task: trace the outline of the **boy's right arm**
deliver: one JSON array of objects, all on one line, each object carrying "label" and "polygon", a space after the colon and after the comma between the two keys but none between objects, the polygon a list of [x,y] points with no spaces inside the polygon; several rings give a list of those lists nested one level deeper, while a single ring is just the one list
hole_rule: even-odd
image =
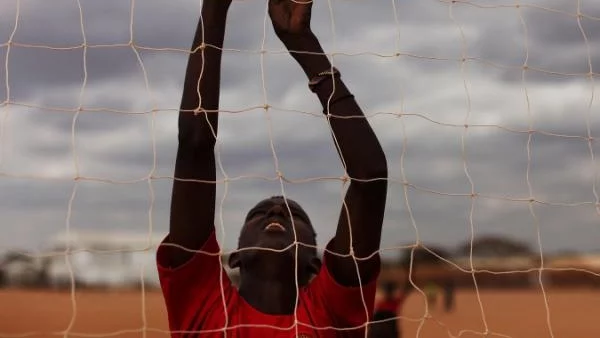
[{"label": "boy's right arm", "polygon": [[[216,172],[214,148],[217,134],[222,50],[227,14],[231,0],[203,0],[203,5],[187,66],[179,116],[178,146],[172,194],[169,234],[157,251],[157,261],[161,286],[168,310],[169,326],[174,337],[185,335],[174,331],[191,331],[223,328],[225,318],[222,297],[226,297],[231,287],[229,280],[220,265],[219,248],[214,232],[214,225],[216,190]],[[194,254],[198,249],[208,253]]]},{"label": "boy's right arm", "polygon": [[204,0],[187,66],[179,116],[179,126],[178,145],[172,193],[169,236],[168,243],[186,248],[187,250],[171,248],[169,258],[169,268],[176,268],[189,260],[194,254],[193,250],[200,250],[214,230],[215,201],[216,197],[216,171],[214,150],[218,126],[218,117],[222,50],[225,32],[226,18],[231,0]]}]

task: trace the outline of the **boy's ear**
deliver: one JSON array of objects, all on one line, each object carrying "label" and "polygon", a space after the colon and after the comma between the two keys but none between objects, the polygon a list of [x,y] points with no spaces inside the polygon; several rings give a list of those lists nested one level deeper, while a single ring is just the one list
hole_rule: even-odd
[{"label": "boy's ear", "polygon": [[232,269],[239,268],[240,264],[240,261],[239,252],[236,251],[236,252],[231,253],[229,256],[228,263],[230,268]]}]

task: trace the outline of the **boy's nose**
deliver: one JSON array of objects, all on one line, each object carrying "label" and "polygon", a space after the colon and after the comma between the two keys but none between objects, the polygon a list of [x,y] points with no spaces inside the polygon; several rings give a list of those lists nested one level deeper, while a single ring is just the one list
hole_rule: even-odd
[{"label": "boy's nose", "polygon": [[284,216],[286,215],[285,208],[284,206],[278,204],[269,209],[268,214],[270,216],[278,215],[280,216]]}]

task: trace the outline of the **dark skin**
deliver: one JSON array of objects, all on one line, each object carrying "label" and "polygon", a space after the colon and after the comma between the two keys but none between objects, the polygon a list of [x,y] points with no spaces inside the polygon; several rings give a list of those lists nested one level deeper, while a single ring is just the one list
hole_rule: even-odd
[{"label": "dark skin", "polygon": [[[216,189],[215,144],[218,125],[221,61],[227,14],[231,1],[223,0],[205,0],[192,48],[197,51],[204,35],[205,48],[189,55],[179,118],[179,139],[172,196],[169,241],[188,250],[177,249],[172,251],[171,260],[172,268],[181,265],[193,256],[192,250],[199,250],[214,231]],[[384,153],[373,131],[356,101],[340,77],[325,79],[315,88],[315,92],[329,118],[331,129],[338,142],[337,152],[344,159],[350,183],[346,192],[335,235],[328,248],[333,254],[327,254],[325,264],[335,280],[344,286],[358,286],[373,279],[380,267],[379,257],[373,254],[379,250],[387,190],[387,165]],[[312,276],[320,271],[321,263],[315,252],[316,238],[310,219],[296,202],[282,197],[272,197],[259,202],[248,214],[239,237],[239,251],[230,255],[230,266],[240,269],[239,294],[256,309],[269,314],[293,314],[297,292],[296,284],[306,286]],[[310,26],[312,4],[298,4],[288,0],[270,0],[269,13],[277,35],[310,80],[323,71],[331,70],[331,66]],[[357,263],[350,253],[352,248],[355,257],[361,258]],[[301,54],[294,51],[312,52],[317,54]],[[203,102],[198,99],[197,85]],[[259,250],[265,248],[278,251]]]}]

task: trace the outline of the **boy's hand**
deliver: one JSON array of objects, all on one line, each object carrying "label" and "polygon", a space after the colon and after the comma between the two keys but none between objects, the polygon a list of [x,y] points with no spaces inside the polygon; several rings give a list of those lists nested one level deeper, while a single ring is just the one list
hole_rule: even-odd
[{"label": "boy's hand", "polygon": [[311,19],[311,13],[313,0],[269,0],[269,13],[276,34],[284,43],[291,42],[290,39],[294,39],[311,33],[310,23]]},{"label": "boy's hand", "polygon": [[204,0],[203,2],[203,6],[218,7],[222,7],[227,8],[231,5],[232,1],[233,0]]},{"label": "boy's hand", "polygon": [[233,0],[203,0],[202,10],[204,13],[211,14],[203,19],[209,21],[213,19],[212,16],[214,14],[219,16],[227,14],[229,8]]},{"label": "boy's hand", "polygon": [[314,0],[269,0],[269,6],[268,11],[276,34],[284,45],[290,52],[292,56],[299,64],[309,79],[313,79],[318,73],[331,69],[331,64],[324,52],[317,38],[311,29],[311,13]]}]

